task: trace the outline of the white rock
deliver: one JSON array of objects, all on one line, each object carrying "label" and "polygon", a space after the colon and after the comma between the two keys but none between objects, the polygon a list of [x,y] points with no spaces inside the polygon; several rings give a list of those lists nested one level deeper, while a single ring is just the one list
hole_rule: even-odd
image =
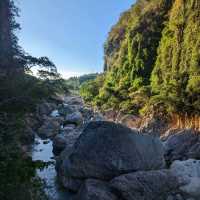
[{"label": "white rock", "polygon": [[182,186],[180,188],[181,191],[193,197],[197,197],[200,198],[200,161],[192,159],[188,159],[190,160],[182,161],[176,161],[172,164],[171,169],[172,173],[177,177],[179,182]]}]

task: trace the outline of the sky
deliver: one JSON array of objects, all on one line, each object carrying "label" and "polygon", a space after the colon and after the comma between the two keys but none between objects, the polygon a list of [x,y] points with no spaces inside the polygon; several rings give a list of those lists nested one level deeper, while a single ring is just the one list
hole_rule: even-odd
[{"label": "sky", "polygon": [[24,50],[34,56],[40,57],[41,56],[47,56],[56,64],[58,71],[62,74],[64,78],[68,78],[72,76],[78,76],[84,74],[99,72],[102,72],[103,68],[103,45],[111,28],[117,21],[121,13],[128,9],[134,2],[134,0],[38,0],[40,1],[32,0],[17,0],[17,5],[20,9],[20,18],[16,20],[19,20],[22,30],[18,33],[19,37],[19,41]]}]

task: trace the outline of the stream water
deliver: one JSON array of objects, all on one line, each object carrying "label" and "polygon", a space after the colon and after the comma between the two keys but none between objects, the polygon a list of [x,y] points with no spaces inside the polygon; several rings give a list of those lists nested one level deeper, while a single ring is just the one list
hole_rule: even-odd
[{"label": "stream water", "polygon": [[33,161],[39,161],[51,163],[48,166],[40,170],[41,169],[37,169],[37,174],[44,182],[44,191],[49,199],[50,200],[70,200],[70,193],[69,193],[62,188],[61,187],[58,183],[56,178],[55,161],[54,156],[52,152],[53,147],[52,145],[52,141],[48,139],[49,140],[43,140],[37,136],[35,140],[35,142],[32,149],[32,157]]}]

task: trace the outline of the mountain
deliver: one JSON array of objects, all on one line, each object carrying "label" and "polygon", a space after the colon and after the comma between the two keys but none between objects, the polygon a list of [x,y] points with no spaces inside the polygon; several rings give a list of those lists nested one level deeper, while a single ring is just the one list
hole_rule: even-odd
[{"label": "mountain", "polygon": [[[102,85],[99,84],[99,89],[93,96],[91,103],[103,110],[113,108],[128,113],[141,114],[145,114],[149,112],[154,112],[185,114],[192,115],[200,113],[200,53],[199,49],[200,43],[200,1],[196,0],[138,0],[130,9],[122,14],[118,22],[112,28],[105,43],[105,56],[104,75],[101,75]],[[87,85],[84,87],[92,87]]]}]

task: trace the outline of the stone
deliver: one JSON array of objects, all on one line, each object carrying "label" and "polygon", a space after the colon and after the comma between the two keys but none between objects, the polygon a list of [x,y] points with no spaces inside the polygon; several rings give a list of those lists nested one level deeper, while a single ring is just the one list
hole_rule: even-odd
[{"label": "stone", "polygon": [[66,115],[71,114],[75,112],[76,112],[76,110],[73,106],[66,104],[61,104],[60,106],[59,104],[58,111],[58,112],[60,115],[65,117]]},{"label": "stone", "polygon": [[69,96],[65,98],[65,100],[66,104],[73,105],[78,105],[82,106],[83,105],[83,101],[81,97],[77,96]]},{"label": "stone", "polygon": [[[73,130],[75,131],[68,132],[62,135],[65,145],[65,149],[58,152],[57,151],[57,155],[59,155],[56,160],[56,168],[58,176],[58,178],[62,185],[69,190],[76,192],[78,191],[82,183],[82,180],[76,178],[70,177],[70,176],[67,171],[65,165],[66,165],[65,160],[67,160],[73,149],[74,144],[77,140],[81,133],[79,130]],[[52,150],[55,151],[56,151],[56,149]]]},{"label": "stone", "polygon": [[164,168],[165,164],[164,159],[164,153],[162,144],[159,139],[154,137],[141,135],[134,131],[130,129],[119,124],[117,124],[110,122],[101,121],[97,122],[90,122],[83,131],[81,135],[78,139],[74,146],[72,153],[66,158],[65,162],[65,166],[66,170],[70,176],[80,178],[82,179],[87,178],[93,178],[105,180],[108,180],[120,175],[126,173],[143,170],[153,170],[160,169]]},{"label": "stone", "polygon": [[83,122],[83,118],[81,113],[80,112],[76,112],[71,114],[70,114],[66,116],[64,123],[64,125],[70,124],[81,125]]},{"label": "stone", "polygon": [[60,127],[60,123],[61,123],[60,119],[56,118],[53,118],[50,117],[46,118],[46,119],[43,124],[38,130],[38,134],[41,138],[45,139],[54,137],[55,136],[59,133]]},{"label": "stone", "polygon": [[170,136],[164,143],[165,153],[165,158],[168,163],[172,163],[175,160],[186,160],[190,158],[199,159],[200,159],[200,138],[198,133],[192,130],[188,129],[189,130],[184,130],[180,131],[175,134]]},{"label": "stone", "polygon": [[55,108],[56,110],[56,104],[52,103],[45,102],[43,103],[38,105],[37,107],[37,111],[38,115],[49,115]]},{"label": "stone", "polygon": [[125,174],[113,179],[110,184],[116,190],[120,193],[122,198],[125,200],[164,200],[168,198],[172,192],[178,190],[179,184],[177,178],[168,170],[157,170],[155,171],[141,171],[133,173]]},{"label": "stone", "polygon": [[180,185],[181,185],[180,190],[185,193],[192,197],[200,199],[200,162],[199,160],[189,159],[190,160],[182,161],[174,161],[172,164],[170,169],[174,176],[176,176],[178,180]]},{"label": "stone", "polygon": [[83,185],[82,185],[80,190],[77,195],[74,199],[75,200],[118,200],[118,198],[113,192],[111,188],[107,182],[104,182],[99,180],[91,179],[87,179]]},{"label": "stone", "polygon": [[56,136],[55,137],[53,140],[53,152],[55,155],[59,155],[65,148],[67,143],[66,138],[64,137],[65,136],[60,134]]}]

